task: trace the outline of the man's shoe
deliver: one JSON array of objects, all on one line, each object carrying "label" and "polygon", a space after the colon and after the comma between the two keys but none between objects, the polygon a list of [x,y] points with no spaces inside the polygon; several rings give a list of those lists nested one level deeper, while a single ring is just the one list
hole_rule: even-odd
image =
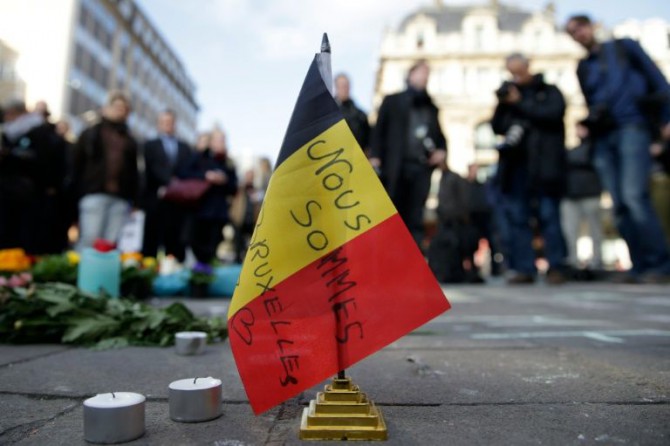
[{"label": "man's shoe", "polygon": [[562,284],[566,282],[566,277],[559,270],[553,269],[547,272],[545,279],[546,283],[552,285],[557,285]]},{"label": "man's shoe", "polygon": [[514,275],[510,276],[507,280],[507,284],[530,284],[534,283],[535,279],[534,276],[526,274],[520,273],[515,273]]},{"label": "man's shoe", "polygon": [[472,284],[481,284],[485,283],[485,280],[478,274],[474,274],[466,279],[466,282]]},{"label": "man's shoe", "polygon": [[670,274],[652,273],[647,273],[641,276],[640,282],[647,284],[670,284]]},{"label": "man's shoe", "polygon": [[628,273],[615,273],[610,277],[609,281],[616,284],[637,284],[641,283],[640,279],[636,276]]}]

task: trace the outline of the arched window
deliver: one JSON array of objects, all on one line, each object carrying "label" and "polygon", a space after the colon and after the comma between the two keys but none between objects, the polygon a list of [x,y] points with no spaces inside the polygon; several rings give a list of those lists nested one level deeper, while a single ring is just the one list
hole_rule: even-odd
[{"label": "arched window", "polygon": [[488,121],[479,123],[475,128],[474,143],[476,150],[493,149],[496,143],[496,138]]}]

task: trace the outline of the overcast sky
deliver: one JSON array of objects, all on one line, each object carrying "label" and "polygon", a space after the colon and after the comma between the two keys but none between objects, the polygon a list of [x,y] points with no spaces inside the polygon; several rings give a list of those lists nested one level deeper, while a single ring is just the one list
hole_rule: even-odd
[{"label": "overcast sky", "polygon": [[[228,133],[230,148],[232,156],[248,154],[267,155],[274,162],[299,90],[314,53],[319,50],[322,32],[327,32],[331,41],[333,72],[347,71],[352,79],[352,96],[364,110],[368,111],[371,105],[379,48],[384,28],[397,26],[402,19],[419,7],[432,4],[433,0],[202,0],[193,1],[172,0],[136,0],[183,62],[197,86],[196,98],[200,106],[199,129],[207,130],[216,122]],[[585,12],[609,26],[630,18],[642,19],[660,17],[670,21],[670,0],[556,0],[558,23],[574,12]],[[520,6],[532,11],[542,9],[547,0],[513,0],[505,3]],[[487,1],[448,1],[444,4],[483,4]]]}]

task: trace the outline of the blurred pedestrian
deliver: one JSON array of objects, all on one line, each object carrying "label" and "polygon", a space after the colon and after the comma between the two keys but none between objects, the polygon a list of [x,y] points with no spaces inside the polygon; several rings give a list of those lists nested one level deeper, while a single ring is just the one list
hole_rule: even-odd
[{"label": "blurred pedestrian", "polygon": [[55,131],[53,125],[46,120],[47,114],[41,110],[29,113],[23,101],[11,101],[3,106],[4,120],[0,150],[0,248],[20,247],[32,254],[50,254],[62,252],[67,246],[66,230],[61,223],[61,216],[64,186],[66,174],[66,143]]},{"label": "blurred pedestrian", "polygon": [[347,123],[360,147],[367,154],[369,153],[370,137],[370,126],[366,115],[355,103],[351,98],[350,93],[350,81],[348,75],[341,73],[334,78],[335,92],[335,99]]},{"label": "blurred pedestrian", "polygon": [[646,113],[646,103],[660,96],[667,96],[670,92],[670,86],[658,68],[637,42],[627,38],[600,42],[596,38],[592,21],[587,15],[575,15],[568,20],[565,28],[575,41],[584,47],[589,53],[578,63],[577,74],[590,113],[586,121],[593,143],[593,160],[603,185],[612,197],[617,229],[627,244],[633,267],[624,280],[628,282],[646,281],[654,283],[670,281],[670,254],[658,219],[651,205],[649,187],[652,160],[650,152],[651,138],[650,126],[654,120],[660,119],[661,133],[670,134],[670,103],[662,104],[657,111],[658,117],[650,118]]},{"label": "blurred pedestrian", "polygon": [[174,111],[166,110],[159,114],[157,123],[158,131],[158,137],[145,143],[143,152],[145,165],[145,182],[142,203],[145,214],[144,234],[142,252],[144,256],[155,257],[162,246],[166,255],[172,255],[180,262],[185,261],[186,249],[186,237],[185,229],[187,209],[180,204],[162,199],[165,189],[172,180],[178,177],[178,172],[183,172],[190,160],[192,150],[187,144],[176,137],[176,116]]},{"label": "blurred pedestrian", "polygon": [[242,263],[251,237],[255,228],[257,218],[259,214],[262,197],[262,192],[255,187],[255,170],[249,169],[245,173],[242,181],[231,206],[230,213],[230,219],[233,224],[235,231],[234,239],[235,253],[235,262]]},{"label": "blurred pedestrian", "polygon": [[[602,270],[602,248],[603,236],[600,201],[602,189],[598,175],[594,168],[591,155],[592,147],[587,128],[581,122],[577,127],[577,135],[582,139],[578,146],[567,151],[566,189],[566,193],[561,203],[561,222],[567,248],[567,263],[577,278],[589,278],[593,276],[592,270]],[[586,265],[581,264],[577,255],[577,244],[583,223],[587,223],[588,233],[592,242],[592,257]]]},{"label": "blurred pedestrian", "polygon": [[[501,253],[498,239],[494,236],[495,232],[492,204],[491,205],[488,187],[485,183],[480,182],[478,176],[479,166],[473,163],[468,166],[468,174],[466,179],[468,186],[468,204],[470,224],[472,228],[472,236],[475,240],[474,249],[478,249],[478,244],[481,239],[485,239],[488,243],[490,254],[490,270],[492,276],[499,276],[502,262],[500,258]],[[476,270],[477,266],[472,267]]]},{"label": "blurred pedestrian", "polygon": [[491,208],[492,224],[492,240],[491,245],[495,247],[496,253],[492,253],[494,263],[491,268],[491,272],[493,276],[500,275],[505,272],[510,271],[515,271],[514,263],[511,248],[511,232],[509,218],[508,204],[503,193],[499,173],[499,166],[496,164],[493,168],[493,174],[486,180],[485,187],[488,202]]},{"label": "blurred pedestrian", "polygon": [[549,284],[563,283],[565,279],[563,271],[565,254],[565,246],[560,224],[559,207],[560,199],[564,191],[565,162],[564,129],[563,118],[565,110],[565,102],[558,88],[545,82],[541,74],[532,74],[529,69],[529,60],[518,52],[506,58],[506,67],[514,80],[504,82],[497,91],[498,103],[491,122],[494,133],[505,136],[505,142],[499,146],[499,172],[502,190],[505,197],[511,233],[511,252],[516,272],[508,278],[508,283],[533,283],[537,272],[535,264],[536,255],[533,249],[533,231],[530,225],[531,217],[536,216],[543,238],[545,255],[549,264],[546,279]]},{"label": "blurred pedestrian", "polygon": [[651,145],[651,153],[654,161],[652,171],[650,194],[653,206],[658,216],[666,238],[666,242],[670,245],[670,132],[667,136],[659,135],[657,140]]},{"label": "blurred pedestrian", "polygon": [[207,181],[212,185],[201,200],[192,217],[192,228],[190,242],[192,250],[198,262],[210,264],[216,257],[217,249],[223,238],[223,228],[229,221],[229,202],[237,191],[238,182],[234,163],[229,157],[226,136],[221,130],[214,130],[209,137],[209,145],[202,150],[193,154],[182,176],[186,178],[195,178]]},{"label": "blurred pedestrian", "polygon": [[259,194],[259,201],[262,203],[269,185],[270,180],[273,171],[272,164],[269,158],[265,157],[260,157],[258,164],[258,173],[259,174],[255,175],[256,180],[256,188]]},{"label": "blurred pedestrian", "polygon": [[406,90],[385,97],[379,109],[377,121],[373,133],[370,160],[371,165],[379,171],[381,180],[400,215],[413,236],[418,246],[422,247],[424,235],[424,207],[429,192],[432,173],[435,167],[443,167],[446,157],[446,141],[441,129],[438,117],[438,110],[427,91],[430,68],[426,61],[420,60],[409,69]]},{"label": "blurred pedestrian", "polygon": [[111,92],[103,109],[101,120],[82,132],[74,148],[73,183],[79,197],[79,226],[80,232],[79,249],[92,246],[96,239],[103,239],[115,244],[131,208],[137,204],[139,182],[137,161],[138,147],[128,128],[126,121],[131,111],[130,102],[122,92]]},{"label": "blurred pedestrian", "polygon": [[199,153],[203,152],[209,148],[210,139],[211,135],[209,132],[202,132],[198,135],[195,146],[195,151]]},{"label": "blurred pedestrian", "polygon": [[476,249],[476,232],[471,224],[469,201],[470,193],[468,181],[452,171],[445,165],[442,170],[438,194],[438,227],[428,250],[428,263],[439,282],[446,283],[457,283],[464,282],[479,283],[483,282],[474,263],[474,253]]}]

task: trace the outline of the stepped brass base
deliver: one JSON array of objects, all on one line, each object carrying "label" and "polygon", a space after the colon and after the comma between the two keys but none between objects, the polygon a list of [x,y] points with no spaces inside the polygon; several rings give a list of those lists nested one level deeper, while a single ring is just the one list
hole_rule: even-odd
[{"label": "stepped brass base", "polygon": [[309,407],[303,411],[299,438],[303,440],[387,440],[387,429],[381,412],[349,378],[334,378],[332,384],[325,386],[324,392],[319,392],[315,400],[310,401]]}]

